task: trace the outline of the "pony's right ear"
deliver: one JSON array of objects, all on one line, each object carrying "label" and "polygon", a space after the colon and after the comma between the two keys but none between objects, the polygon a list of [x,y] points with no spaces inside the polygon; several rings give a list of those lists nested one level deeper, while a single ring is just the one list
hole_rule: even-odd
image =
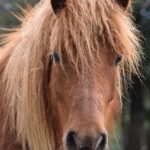
[{"label": "pony's right ear", "polygon": [[66,1],[67,0],[51,0],[51,3],[54,13],[58,13],[59,11],[60,10],[65,7]]},{"label": "pony's right ear", "polygon": [[116,0],[120,6],[124,8],[125,10],[130,6],[131,2],[131,0]]}]

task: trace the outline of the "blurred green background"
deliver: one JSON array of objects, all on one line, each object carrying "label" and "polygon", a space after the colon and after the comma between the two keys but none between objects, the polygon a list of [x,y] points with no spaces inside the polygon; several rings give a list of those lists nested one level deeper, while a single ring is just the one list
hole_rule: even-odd
[{"label": "blurred green background", "polygon": [[[144,77],[141,82],[137,77],[133,77],[133,87],[129,89],[126,95],[123,99],[123,107],[122,122],[118,125],[116,122],[116,134],[114,138],[114,139],[110,145],[110,150],[150,150],[150,96],[149,92],[150,88],[150,0],[134,0],[133,3],[133,12],[135,20],[135,22],[142,33],[144,38],[142,39],[143,43],[143,47],[145,55],[145,60],[143,60],[143,66],[142,73]],[[22,6],[22,7],[26,7],[26,3],[33,5],[34,5],[39,1],[37,0],[0,0],[0,26],[3,27],[7,27],[11,28],[19,24],[19,22],[13,16],[10,12],[14,12],[18,13],[20,12],[18,6],[15,4],[18,4]],[[1,34],[3,32],[1,31],[0,31]]]}]

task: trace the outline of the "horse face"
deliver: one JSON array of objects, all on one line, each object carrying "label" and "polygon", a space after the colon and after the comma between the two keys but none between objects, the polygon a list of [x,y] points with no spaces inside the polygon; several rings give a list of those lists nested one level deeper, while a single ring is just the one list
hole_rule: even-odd
[{"label": "horse face", "polygon": [[[53,63],[51,68],[50,91],[50,103],[52,112],[53,120],[55,123],[55,130],[56,137],[59,142],[58,144],[63,145],[63,148],[67,150],[82,150],[80,149],[89,150],[103,150],[107,148],[108,139],[107,132],[109,128],[113,123],[113,117],[119,107],[118,93],[119,73],[118,65],[122,58],[114,52],[107,49],[104,50],[100,51],[101,53],[99,57],[101,59],[95,60],[96,64],[88,63],[88,67],[84,64],[78,64],[81,68],[79,66],[79,75],[76,71],[76,68],[71,65],[71,61],[67,60],[69,58],[65,57],[59,58],[62,59],[63,69],[59,63]],[[56,17],[59,12],[61,15],[61,9],[70,7],[66,5],[67,0],[52,0],[52,5],[53,11],[56,15]],[[116,0],[116,4],[120,5],[123,9],[127,9],[127,8],[131,0]],[[65,14],[65,11],[62,11],[62,14]],[[97,39],[98,43],[102,42]],[[89,30],[91,30],[90,27],[89,25]],[[68,31],[66,29],[64,32]],[[75,48],[77,48],[75,43]],[[86,43],[84,46],[86,47]]]},{"label": "horse face", "polygon": [[[117,65],[121,60],[120,56],[106,52],[101,55],[101,59],[97,65],[94,65],[84,69],[84,70],[79,76],[76,72],[74,68],[72,68],[69,62],[65,61],[64,66],[64,71],[58,63],[53,63],[51,70],[50,88],[50,92],[51,98],[50,98],[52,109],[52,113],[57,126],[57,130],[60,130],[60,134],[56,136],[60,139],[61,137],[63,144],[64,148],[69,150],[88,149],[92,150],[96,149],[100,150],[105,149],[108,141],[107,136],[107,128],[111,121],[110,117],[113,113],[112,106],[116,106],[116,102],[118,102],[117,95],[118,66]],[[52,60],[55,61],[55,59]]]}]

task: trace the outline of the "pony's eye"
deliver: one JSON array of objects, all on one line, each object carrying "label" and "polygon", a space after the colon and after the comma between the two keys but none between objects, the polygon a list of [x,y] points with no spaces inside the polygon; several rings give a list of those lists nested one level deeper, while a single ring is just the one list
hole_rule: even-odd
[{"label": "pony's eye", "polygon": [[120,63],[122,59],[122,56],[121,55],[117,55],[115,62],[115,64],[117,67]]},{"label": "pony's eye", "polygon": [[55,51],[54,51],[51,56],[53,61],[57,63],[60,63],[60,58],[59,54]]}]

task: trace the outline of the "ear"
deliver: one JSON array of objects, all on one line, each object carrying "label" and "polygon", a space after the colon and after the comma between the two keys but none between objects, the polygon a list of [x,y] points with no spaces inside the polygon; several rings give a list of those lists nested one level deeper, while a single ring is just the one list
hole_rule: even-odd
[{"label": "ear", "polygon": [[131,0],[117,0],[118,4],[124,8],[126,10],[129,6],[131,4]]},{"label": "ear", "polygon": [[60,10],[65,7],[65,4],[66,0],[51,0],[51,3],[54,13],[56,13]]}]

